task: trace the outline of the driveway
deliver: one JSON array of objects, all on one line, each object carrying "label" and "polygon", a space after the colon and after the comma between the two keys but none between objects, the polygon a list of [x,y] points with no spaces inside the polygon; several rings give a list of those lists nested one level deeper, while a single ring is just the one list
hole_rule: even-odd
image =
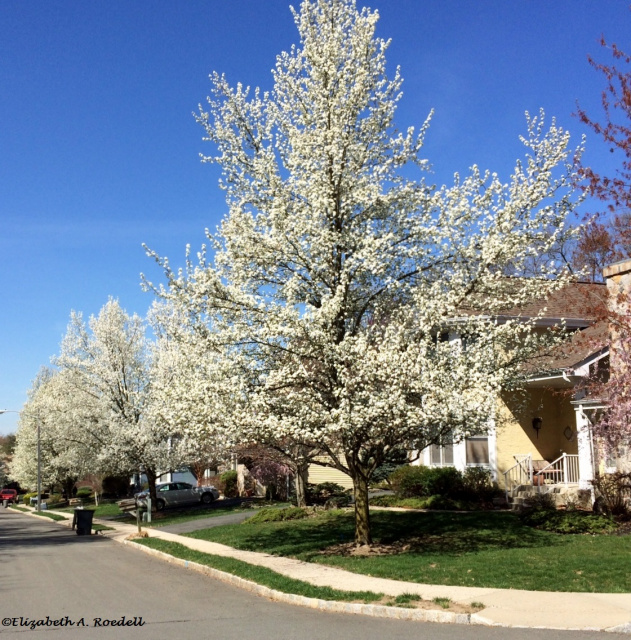
[{"label": "driveway", "polygon": [[255,513],[253,509],[246,511],[241,511],[225,515],[198,519],[189,521],[183,523],[167,525],[158,529],[176,534],[182,534],[204,529],[220,526],[240,523]]}]

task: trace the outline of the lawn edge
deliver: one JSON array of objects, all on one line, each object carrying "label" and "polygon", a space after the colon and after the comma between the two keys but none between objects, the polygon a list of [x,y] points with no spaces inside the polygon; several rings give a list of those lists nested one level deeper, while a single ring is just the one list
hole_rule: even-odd
[{"label": "lawn edge", "polygon": [[365,615],[373,617],[426,622],[461,624],[479,624],[489,626],[497,626],[478,614],[453,613],[440,610],[425,610],[379,605],[351,603],[325,600],[281,592],[260,584],[196,562],[184,560],[163,552],[137,543],[133,540],[122,540],[123,544],[128,545],[168,562],[222,581],[262,597],[275,601],[329,612]]}]

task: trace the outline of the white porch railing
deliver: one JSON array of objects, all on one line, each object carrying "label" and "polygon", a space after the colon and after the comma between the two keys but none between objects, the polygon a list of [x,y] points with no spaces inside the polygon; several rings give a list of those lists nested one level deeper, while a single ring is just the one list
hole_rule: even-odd
[{"label": "white porch railing", "polygon": [[528,485],[532,484],[533,469],[532,466],[532,454],[521,454],[513,456],[516,462],[514,466],[508,469],[504,474],[504,480],[506,496],[507,501],[515,488],[521,485]]},{"label": "white porch railing", "polygon": [[536,472],[533,477],[533,484],[540,486],[547,484],[578,484],[579,480],[579,466],[578,455],[563,453],[560,457]]},{"label": "white porch railing", "polygon": [[579,484],[579,468],[578,455],[563,453],[559,458],[548,464],[543,461],[536,461],[535,469],[533,469],[532,454],[523,454],[514,456],[516,463],[503,474],[507,501],[517,487],[524,485],[534,486]]}]

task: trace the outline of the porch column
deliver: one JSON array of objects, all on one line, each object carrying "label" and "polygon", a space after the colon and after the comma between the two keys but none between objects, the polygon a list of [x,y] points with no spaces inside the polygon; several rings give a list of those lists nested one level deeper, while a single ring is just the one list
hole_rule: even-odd
[{"label": "porch column", "polygon": [[497,453],[497,432],[494,418],[489,419],[488,443],[489,461],[489,465],[493,481],[496,482],[499,480],[498,472]]},{"label": "porch column", "polygon": [[579,489],[584,489],[593,491],[593,487],[591,483],[594,477],[593,451],[591,431],[591,423],[583,410],[582,405],[578,405],[575,409],[576,413],[577,438],[579,470]]},{"label": "porch column", "polygon": [[466,447],[465,440],[464,437],[461,441],[453,445],[453,466],[458,470],[463,473],[466,471]]}]

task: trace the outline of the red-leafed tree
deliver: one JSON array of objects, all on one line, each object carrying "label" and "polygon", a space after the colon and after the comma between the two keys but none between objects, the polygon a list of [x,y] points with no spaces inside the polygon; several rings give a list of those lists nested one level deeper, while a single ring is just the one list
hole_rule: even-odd
[{"label": "red-leafed tree", "polygon": [[[612,153],[620,157],[621,163],[613,174],[607,174],[582,165],[580,171],[590,195],[604,203],[604,207],[584,229],[578,241],[573,258],[575,266],[587,269],[594,280],[600,280],[604,266],[615,261],[631,258],[631,57],[615,44],[608,44],[603,37],[599,43],[611,52],[612,59],[609,64],[599,62],[588,55],[589,64],[605,77],[606,85],[601,97],[603,111],[600,121],[579,107],[577,113],[579,119],[601,137]],[[600,315],[601,321],[608,323],[610,339],[610,359],[593,374],[587,393],[593,398],[603,400],[608,406],[594,426],[594,436],[608,454],[627,456],[631,439],[631,300],[628,290],[623,287],[617,290],[611,289],[608,309]]]},{"label": "red-leafed tree", "polygon": [[631,56],[625,53],[615,44],[608,45],[603,37],[600,45],[611,50],[613,58],[612,64],[599,63],[592,56],[588,57],[590,65],[603,74],[606,80],[606,88],[603,90],[601,100],[605,117],[602,122],[593,118],[579,107],[577,113],[579,118],[604,140],[612,153],[622,153],[622,163],[613,176],[600,173],[589,167],[582,167],[582,175],[587,180],[591,194],[607,203],[607,210],[614,214],[631,211]]},{"label": "red-leafed tree", "polygon": [[578,271],[584,271],[589,279],[594,282],[601,280],[604,267],[614,261],[614,241],[608,225],[596,221],[592,221],[582,229],[572,256],[573,267]]},{"label": "red-leafed tree", "polygon": [[610,64],[598,62],[594,57],[588,56],[589,64],[605,77],[606,85],[601,97],[603,112],[600,121],[578,106],[577,113],[579,119],[601,137],[612,153],[621,157],[621,164],[613,175],[607,175],[583,164],[580,170],[581,177],[586,181],[586,187],[591,195],[605,204],[604,210],[596,214],[596,219],[585,226],[574,252],[573,262],[576,269],[586,269],[592,280],[600,280],[603,267],[614,261],[631,257],[631,57],[615,44],[608,44],[603,36],[601,40],[602,47],[610,50],[613,59]]}]

